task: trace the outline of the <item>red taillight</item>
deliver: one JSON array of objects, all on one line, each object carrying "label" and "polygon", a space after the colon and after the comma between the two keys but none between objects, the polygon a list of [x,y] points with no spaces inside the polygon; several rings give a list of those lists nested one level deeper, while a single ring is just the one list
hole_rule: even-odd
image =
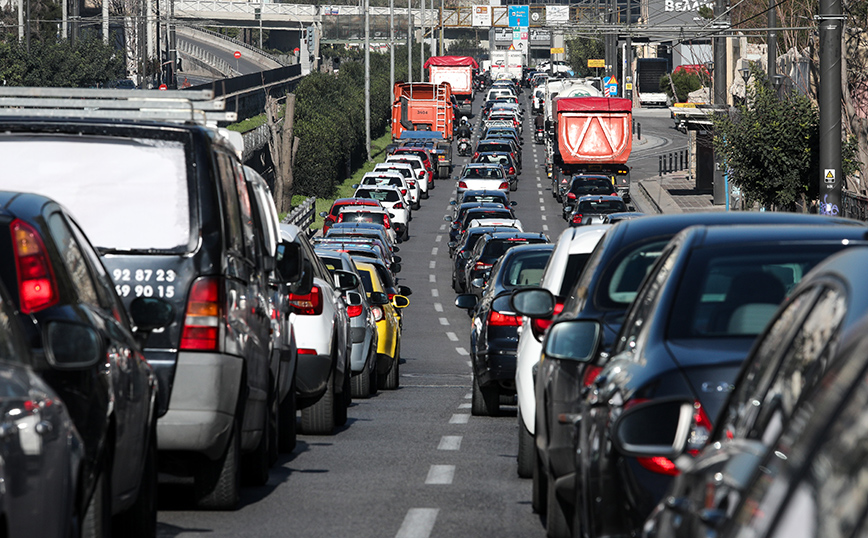
[{"label": "red taillight", "polygon": [[402,195],[406,195],[407,193],[407,189],[401,189],[401,191]]},{"label": "red taillight", "polygon": [[602,370],[602,367],[599,366],[589,365],[585,370],[583,377],[582,386],[585,387],[590,387],[599,374]]},{"label": "red taillight", "polygon": [[347,310],[348,316],[352,318],[357,317],[362,314],[363,310],[362,305],[348,305]]},{"label": "red taillight", "polygon": [[488,324],[491,326],[518,326],[521,324],[521,320],[520,316],[503,314],[499,312],[492,310],[489,315]]},{"label": "red taillight", "polygon": [[383,320],[384,318],[384,312],[382,308],[378,306],[371,307],[371,311],[374,317],[375,321],[379,322]]},{"label": "red taillight", "polygon": [[492,267],[492,264],[485,263],[480,261],[478,261],[474,266],[475,271],[476,270],[483,269],[487,269]]},{"label": "red taillight", "polygon": [[575,200],[576,198],[576,194],[574,193],[570,192],[567,194],[567,198],[571,200]]},{"label": "red taillight", "polygon": [[397,202],[399,203],[394,204],[393,209],[404,209],[404,204],[401,202]]},{"label": "red taillight", "polygon": [[221,300],[223,293],[221,278],[216,277],[200,277],[192,284],[187,301],[185,318],[180,345],[180,349],[185,350],[208,351],[216,351],[220,349],[220,327],[222,319],[223,301]]},{"label": "red taillight", "polygon": [[383,219],[384,226],[386,229],[390,229],[391,227],[391,221],[387,214]]},{"label": "red taillight", "polygon": [[508,173],[511,174],[515,174],[515,168],[511,166]]},{"label": "red taillight", "polygon": [[459,181],[458,188],[462,188],[466,189],[467,187],[467,185],[465,181]]},{"label": "red taillight", "polygon": [[315,285],[312,288],[310,293],[302,295],[290,293],[288,299],[290,305],[297,314],[302,315],[320,315],[323,311],[323,306],[322,293],[319,287]]},{"label": "red taillight", "polygon": [[536,338],[541,342],[545,331],[550,327],[553,322],[553,317],[561,313],[564,307],[564,303],[560,302],[556,302],[553,311],[552,317],[546,318],[532,318],[530,322],[532,330]]},{"label": "red taillight", "polygon": [[479,154],[478,152],[475,152],[473,158],[474,160],[478,158]]},{"label": "red taillight", "polygon": [[423,170],[424,171],[420,171],[420,179],[423,179],[425,176],[426,172]]},{"label": "red taillight", "polygon": [[342,212],[337,218],[336,222],[338,223],[342,223],[344,218],[344,214]]},{"label": "red taillight", "polygon": [[578,213],[574,213],[572,217],[572,223],[573,223],[577,224],[582,222],[583,214]]},{"label": "red taillight", "polygon": [[300,355],[315,355],[317,354],[315,349],[305,348],[298,348],[296,352]]},{"label": "red taillight", "polygon": [[37,231],[30,225],[17,219],[11,223],[11,229],[18,281],[20,300],[20,309],[22,313],[29,314],[42,310],[56,304],[59,300],[58,290],[54,274],[43,242]]},{"label": "red taillight", "polygon": [[507,190],[509,189],[509,185],[508,182],[502,182],[499,187],[499,189],[503,190]]},{"label": "red taillight", "polygon": [[638,463],[644,468],[652,472],[669,476],[677,476],[680,472],[674,463],[670,459],[663,457],[642,457],[637,459]]}]

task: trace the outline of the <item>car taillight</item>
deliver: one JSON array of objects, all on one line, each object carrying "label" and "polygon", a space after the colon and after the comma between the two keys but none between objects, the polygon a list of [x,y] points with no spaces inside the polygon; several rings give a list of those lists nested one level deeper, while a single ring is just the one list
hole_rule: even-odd
[{"label": "car taillight", "polygon": [[407,189],[401,189],[401,191],[402,195],[406,195],[407,193]]},{"label": "car taillight", "polygon": [[509,185],[508,182],[502,182],[499,187],[499,189],[504,190],[505,190],[509,189]]},{"label": "car taillight", "polygon": [[391,227],[391,221],[387,214],[383,219],[384,226],[386,229],[390,229]]},{"label": "car taillight", "polygon": [[181,338],[180,349],[185,350],[208,351],[218,351],[220,347],[220,327],[223,315],[223,288],[221,279],[217,277],[199,277],[191,286],[187,302],[184,325]]},{"label": "car taillight", "polygon": [[575,200],[576,198],[576,194],[571,192],[567,193],[567,198],[571,200]]},{"label": "car taillight", "polygon": [[300,355],[315,355],[317,354],[315,349],[307,348],[298,348],[296,352]]},{"label": "car taillight", "polygon": [[17,219],[10,225],[13,242],[20,299],[20,309],[22,313],[29,314],[50,307],[59,301],[58,289],[52,267],[47,255],[46,249],[38,232],[30,225]]},{"label": "car taillight", "polygon": [[478,158],[479,154],[478,152],[475,152],[473,158],[474,160]]},{"label": "car taillight", "polygon": [[518,326],[521,324],[521,320],[520,316],[504,314],[493,310],[489,313],[488,324],[491,326]]},{"label": "car taillight", "polygon": [[[712,430],[712,425],[700,402],[696,401],[694,403],[693,424],[687,444],[687,453],[694,456],[698,454],[700,449],[704,446],[707,441]],[[671,476],[677,476],[680,472],[674,463],[670,459],[663,457],[641,457],[636,460],[643,468],[656,473]],[[629,402],[624,406],[625,410],[631,407],[648,400],[642,399],[638,399]]]},{"label": "car taillight", "polygon": [[578,213],[574,213],[572,217],[572,223],[578,224],[582,222],[583,214]]},{"label": "car taillight", "polygon": [[426,173],[424,170],[422,171],[420,171],[420,179],[423,179],[425,177]]},{"label": "car taillight", "polygon": [[589,365],[585,370],[583,377],[582,386],[585,387],[590,387],[599,374],[602,370],[602,366]]},{"label": "car taillight", "polygon": [[344,219],[344,215],[342,212],[337,218],[336,223],[342,223]]},{"label": "car taillight", "polygon": [[552,317],[546,318],[531,318],[530,322],[533,334],[541,342],[545,332],[553,322],[553,317],[561,313],[564,307],[564,303],[560,302],[556,302],[553,311]]},{"label": "car taillight", "polygon": [[467,187],[467,185],[465,181],[459,181],[458,188],[462,188],[466,189]]},{"label": "car taillight", "polygon": [[492,264],[485,263],[481,261],[477,261],[473,268],[476,270],[483,269],[487,269],[492,267]]},{"label": "car taillight", "polygon": [[393,209],[404,209],[404,204],[401,202],[399,202],[393,205]]},{"label": "car taillight", "polygon": [[362,314],[363,310],[362,305],[348,305],[347,310],[348,316],[352,318],[357,317]]},{"label": "car taillight", "polygon": [[309,294],[289,294],[288,299],[289,304],[298,315],[320,315],[323,311],[323,306],[322,293],[319,286],[314,285]]},{"label": "car taillight", "polygon": [[511,166],[508,173],[511,174],[515,174],[515,168]]},{"label": "car taillight", "polygon": [[384,312],[382,308],[383,307],[375,306],[371,308],[371,311],[374,317],[375,321],[379,322],[383,320],[384,318]]}]

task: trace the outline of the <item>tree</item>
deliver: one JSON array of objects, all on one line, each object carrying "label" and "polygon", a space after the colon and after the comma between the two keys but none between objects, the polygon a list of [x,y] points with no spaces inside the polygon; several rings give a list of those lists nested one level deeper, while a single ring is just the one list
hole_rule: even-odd
[{"label": "tree", "polygon": [[587,66],[587,59],[600,59],[605,57],[605,49],[602,37],[578,37],[570,39],[566,41],[567,55],[567,60],[576,76],[581,77],[589,77],[597,75],[595,70]]},{"label": "tree", "polygon": [[32,41],[29,54],[23,45],[13,41],[0,42],[0,78],[6,85],[13,86],[88,87],[98,86],[123,77],[124,70],[123,59],[115,49],[105,45],[95,36],[90,36],[71,43],[67,41],[51,39]]},{"label": "tree", "polygon": [[[661,77],[660,86],[669,97],[675,102],[687,102],[689,93],[694,91],[703,87],[702,80],[698,74],[682,70],[670,75],[664,75]],[[674,86],[676,94],[673,94],[672,87]]]}]

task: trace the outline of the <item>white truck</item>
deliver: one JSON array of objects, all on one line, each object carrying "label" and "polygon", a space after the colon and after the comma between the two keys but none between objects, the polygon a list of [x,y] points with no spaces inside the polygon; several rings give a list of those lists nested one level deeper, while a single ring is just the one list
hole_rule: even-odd
[{"label": "white truck", "polygon": [[521,81],[525,58],[523,52],[517,51],[500,50],[498,51],[491,51],[491,65],[490,72],[491,80],[496,80],[506,78],[510,78],[517,82]]}]

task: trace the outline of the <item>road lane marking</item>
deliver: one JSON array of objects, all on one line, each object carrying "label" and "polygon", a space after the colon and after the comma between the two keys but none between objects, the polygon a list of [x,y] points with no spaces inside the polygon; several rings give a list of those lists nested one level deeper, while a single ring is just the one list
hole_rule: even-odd
[{"label": "road lane marking", "polygon": [[441,303],[437,302],[436,302],[432,304],[434,305],[433,306],[436,312],[443,312],[443,306]]},{"label": "road lane marking", "polygon": [[446,332],[446,334],[449,340],[452,341],[459,341],[459,337],[453,332]]},{"label": "road lane marking", "polygon": [[543,195],[543,191],[541,189],[541,185],[538,184],[538,186],[540,189],[539,191],[538,189],[538,193],[541,197]]},{"label": "road lane marking", "polygon": [[472,393],[466,393],[464,397],[464,399],[471,399],[472,397]]},{"label": "road lane marking", "polygon": [[458,406],[459,409],[471,409],[472,405],[471,403],[463,403]]},{"label": "road lane marking", "polygon": [[436,261],[433,260],[429,262],[429,269],[435,269],[436,267]]},{"label": "road lane marking", "polygon": [[436,275],[432,274],[429,274],[429,282],[433,283],[436,282]]},{"label": "road lane marking", "polygon": [[439,297],[439,291],[436,289],[431,289],[431,293],[432,297]]},{"label": "road lane marking", "polygon": [[440,317],[439,319],[439,323],[444,326],[446,326],[450,325],[449,321],[448,319],[444,317]]},{"label": "road lane marking", "polygon": [[[546,221],[547,219],[546,215],[541,215],[541,220]],[[544,207],[543,210],[545,209]]]},{"label": "road lane marking", "polygon": [[470,415],[465,413],[459,414],[453,414],[449,421],[450,424],[468,424]]},{"label": "road lane marking", "polygon": [[461,347],[456,347],[456,352],[460,355],[465,356],[469,356],[469,353],[465,348]]},{"label": "road lane marking", "polygon": [[[540,197],[539,200],[540,203],[543,204],[545,203],[545,199],[542,197]],[[542,194],[542,192],[539,193]]]},{"label": "road lane marking", "polygon": [[447,485],[452,484],[455,472],[455,465],[431,465],[425,483],[431,485]]},{"label": "road lane marking", "polygon": [[438,446],[438,450],[446,450],[455,451],[460,450],[460,446],[462,441],[462,436],[442,436],[440,442]]},{"label": "road lane marking", "polygon": [[549,230],[548,225],[545,224],[543,225],[542,226],[543,231],[547,231]]},{"label": "road lane marking", "polygon": [[433,247],[431,253],[432,256],[436,256],[437,255],[439,250],[438,247]]},{"label": "road lane marking", "polygon": [[428,538],[432,532],[439,510],[434,508],[413,508],[408,511],[395,538]]},{"label": "road lane marking", "polygon": [[445,223],[441,225],[440,226],[440,231],[445,231],[446,229],[446,225]]},{"label": "road lane marking", "polygon": [[442,241],[442,235],[438,234],[435,238],[435,242],[439,242],[438,243]]}]

